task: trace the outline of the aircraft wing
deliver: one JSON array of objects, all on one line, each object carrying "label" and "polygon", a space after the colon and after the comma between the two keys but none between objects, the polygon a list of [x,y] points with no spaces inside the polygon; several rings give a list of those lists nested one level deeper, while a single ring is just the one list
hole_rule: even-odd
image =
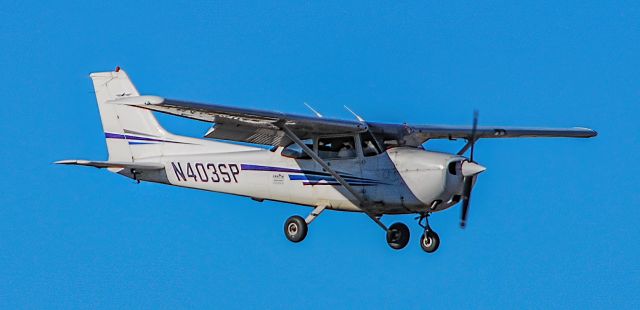
[{"label": "aircraft wing", "polygon": [[[412,125],[382,124],[370,123],[371,130],[379,134],[386,139],[395,139],[399,138],[405,141],[406,145],[420,145],[430,139],[456,139],[460,138],[467,139],[471,138],[473,131],[472,126],[427,125]],[[579,127],[567,128],[549,128],[527,127],[489,126],[478,126],[475,135],[476,139],[487,138],[513,138],[536,137],[556,137],[587,138],[596,136],[598,133],[591,129]]]},{"label": "aircraft wing", "polygon": [[345,134],[366,131],[367,126],[359,122],[326,118],[321,118],[270,111],[210,104],[206,104],[169,99],[153,96],[136,97],[121,99],[114,103],[125,104],[174,115],[202,121],[214,123],[213,127],[206,133],[204,137],[211,138],[270,145],[286,146],[291,142],[280,128],[282,125],[286,125],[301,139],[305,139],[314,135],[339,134]]},{"label": "aircraft wing", "polygon": [[[155,96],[141,96],[119,99],[113,103],[131,105],[155,111],[202,121],[214,123],[213,127],[206,133],[204,137],[244,142],[271,145],[286,146],[291,142],[281,129],[281,125],[286,125],[301,139],[305,139],[315,135],[348,134],[370,131],[383,140],[396,140],[398,145],[419,146],[430,139],[444,139],[471,138],[473,128],[469,126],[424,125],[390,124],[323,118],[269,111],[211,104],[206,104],[162,98]],[[509,138],[532,137],[580,137],[585,138],[597,135],[596,131],[586,128],[535,128],[523,127],[479,126],[476,132],[476,138]]]}]

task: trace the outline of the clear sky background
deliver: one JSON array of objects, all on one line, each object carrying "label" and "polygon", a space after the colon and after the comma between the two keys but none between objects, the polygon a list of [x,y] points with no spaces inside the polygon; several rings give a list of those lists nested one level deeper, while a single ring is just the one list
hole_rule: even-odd
[{"label": "clear sky background", "polygon": [[[640,6],[635,1],[534,1],[406,3],[338,2],[197,2],[151,1],[144,3],[109,1],[45,2],[11,1],[0,6],[1,163],[0,228],[0,308],[302,308],[616,308],[640,308],[640,196],[637,190],[640,114]],[[417,243],[420,230],[412,216],[385,217],[384,222],[404,221],[413,231],[411,242],[402,252],[389,249],[382,231],[364,215],[327,212],[312,224],[307,239],[298,245],[286,241],[281,228],[287,216],[308,214],[308,208],[151,184],[136,184],[128,179],[96,169],[53,165],[52,161],[69,158],[106,159],[106,149],[89,73],[113,69],[117,64],[126,69],[141,93],[208,102],[310,114],[302,102],[308,102],[329,117],[353,118],[341,106],[345,104],[370,121],[470,125],[473,109],[480,109],[480,125],[587,126],[600,132],[596,139],[538,139],[480,140],[475,158],[488,168],[476,185],[467,230],[458,229],[460,206],[431,216],[431,224],[441,235],[442,245],[435,255],[424,254]],[[162,116],[161,123],[177,133],[201,136],[209,127],[205,124]],[[426,148],[456,151],[463,142],[427,142]]]}]

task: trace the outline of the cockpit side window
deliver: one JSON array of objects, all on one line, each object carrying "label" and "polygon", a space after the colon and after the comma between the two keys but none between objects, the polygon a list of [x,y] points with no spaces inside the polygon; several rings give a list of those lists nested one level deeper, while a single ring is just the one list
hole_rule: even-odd
[{"label": "cockpit side window", "polygon": [[318,141],[318,154],[320,158],[325,159],[345,159],[356,158],[357,155],[355,145],[355,140],[353,136],[349,136],[347,137],[342,137],[320,138]]},{"label": "cockpit side window", "polygon": [[[282,150],[281,155],[287,157],[297,159],[310,159],[311,157],[304,152],[300,146],[295,143],[291,143]],[[313,140],[311,139],[307,139],[302,141],[306,146],[313,150],[314,146],[313,145]]]}]

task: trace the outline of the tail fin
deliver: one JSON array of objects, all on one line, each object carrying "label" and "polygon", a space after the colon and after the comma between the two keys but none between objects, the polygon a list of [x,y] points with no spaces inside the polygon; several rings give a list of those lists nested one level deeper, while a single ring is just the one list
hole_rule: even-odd
[{"label": "tail fin", "polygon": [[97,72],[90,75],[93,82],[109,155],[109,161],[132,162],[142,158],[162,155],[161,143],[169,133],[159,124],[151,111],[125,105],[108,103],[114,100],[130,97],[140,96],[137,90],[125,72],[118,67],[114,72]]}]

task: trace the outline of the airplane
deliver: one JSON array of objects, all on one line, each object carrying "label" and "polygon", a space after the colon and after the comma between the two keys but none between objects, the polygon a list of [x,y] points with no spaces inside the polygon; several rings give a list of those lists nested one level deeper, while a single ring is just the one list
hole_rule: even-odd
[{"label": "airplane", "polygon": [[[420,246],[426,253],[434,253],[440,246],[440,237],[429,225],[429,216],[462,202],[460,226],[465,228],[473,188],[479,174],[487,169],[474,160],[474,145],[481,138],[562,137],[585,138],[597,136],[596,131],[586,128],[537,128],[490,126],[478,126],[478,114],[474,113],[472,126],[413,125],[370,122],[353,113],[356,121],[327,118],[311,108],[315,117],[220,105],[199,103],[140,94],[124,71],[117,67],[115,71],[91,73],[108,152],[108,161],[76,160],[61,160],[56,164],[87,166],[106,169],[139,182],[144,181],[248,197],[259,202],[267,200],[312,207],[311,212],[304,218],[296,214],[285,221],[284,234],[289,241],[296,243],[305,239],[310,224],[325,210],[359,212],[366,215],[384,231],[388,245],[397,250],[404,248],[410,239],[410,229],[403,223],[397,222],[387,226],[381,219],[383,215],[416,214],[421,229]],[[157,112],[212,123],[203,139],[172,134],[163,128],[152,113]],[[422,144],[431,139],[465,140],[466,144],[459,152],[451,154],[426,150]]]}]

